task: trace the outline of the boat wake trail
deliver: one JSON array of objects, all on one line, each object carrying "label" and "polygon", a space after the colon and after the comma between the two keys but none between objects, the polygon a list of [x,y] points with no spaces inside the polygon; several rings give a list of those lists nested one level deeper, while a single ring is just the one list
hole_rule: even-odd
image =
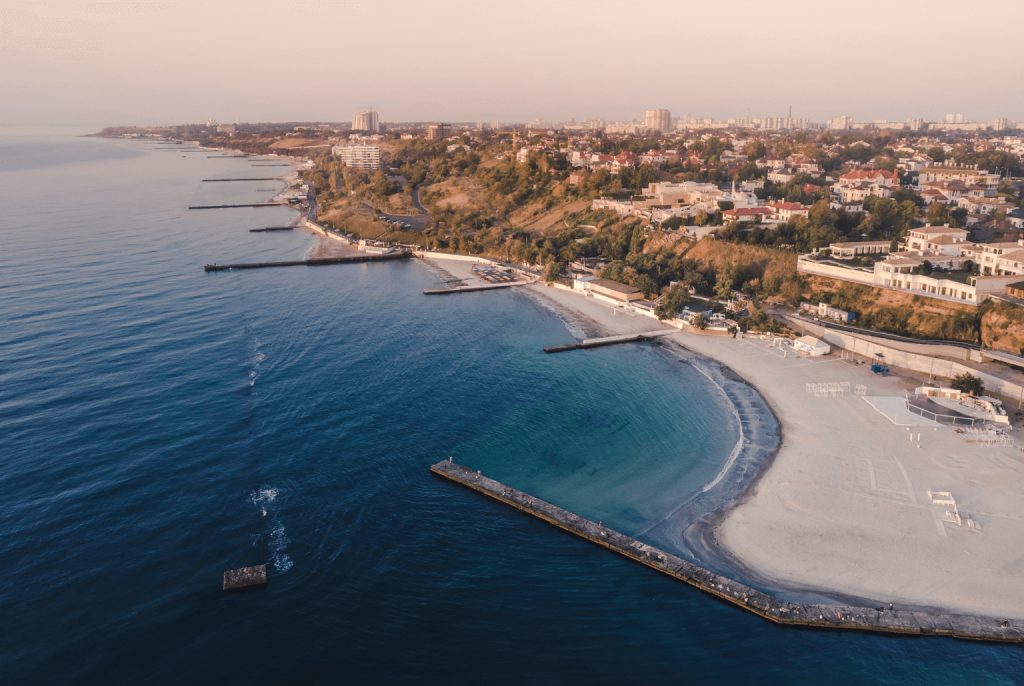
[{"label": "boat wake trail", "polygon": [[258,337],[255,338],[254,349],[252,360],[248,374],[250,388],[254,386],[259,375],[260,367],[261,363],[266,359],[266,355],[261,350],[261,346],[262,344]]},{"label": "boat wake trail", "polygon": [[[279,495],[278,489],[268,486],[264,486],[250,494],[250,500],[257,508],[263,518],[268,518],[269,529],[266,534],[271,561],[278,573],[288,572],[293,566],[293,561],[287,553],[287,548],[289,541],[285,528],[278,515],[276,503]],[[254,545],[262,539],[262,535],[254,539]]]}]

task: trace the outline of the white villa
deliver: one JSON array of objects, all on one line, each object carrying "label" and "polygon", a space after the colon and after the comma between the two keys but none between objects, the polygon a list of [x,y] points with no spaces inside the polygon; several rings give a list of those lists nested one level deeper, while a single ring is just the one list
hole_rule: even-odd
[{"label": "white villa", "polygon": [[[1020,281],[1024,273],[1024,240],[1016,242],[976,244],[967,241],[968,231],[947,226],[927,226],[911,230],[900,250],[892,252],[882,248],[883,242],[873,241],[837,243],[830,246],[832,261],[823,261],[816,254],[803,255],[798,258],[798,271],[867,285],[908,291],[928,297],[978,306],[990,297],[1005,294],[1008,286]],[[887,255],[874,263],[873,268],[842,264],[840,260],[848,260],[859,255]]]}]

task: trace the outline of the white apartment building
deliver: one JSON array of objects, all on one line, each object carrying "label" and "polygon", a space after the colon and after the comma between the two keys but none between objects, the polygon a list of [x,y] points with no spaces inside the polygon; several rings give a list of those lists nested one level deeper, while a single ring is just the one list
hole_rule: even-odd
[{"label": "white apartment building", "polygon": [[332,153],[345,165],[352,168],[374,171],[381,169],[381,151],[380,146],[353,144],[337,145],[332,148]]}]

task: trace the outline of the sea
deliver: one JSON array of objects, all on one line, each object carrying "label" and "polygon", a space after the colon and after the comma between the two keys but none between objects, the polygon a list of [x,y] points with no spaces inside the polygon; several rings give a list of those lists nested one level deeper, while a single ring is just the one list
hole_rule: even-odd
[{"label": "sea", "polygon": [[[535,296],[512,290],[430,298],[421,290],[439,284],[440,274],[418,261],[204,273],[204,263],[301,259],[314,239],[304,231],[252,233],[248,229],[290,223],[297,214],[287,207],[189,211],[188,205],[264,202],[283,187],[276,181],[206,182],[202,179],[275,176],[283,170],[219,152],[82,136],[86,129],[0,128],[0,684],[414,683],[485,684],[1010,684],[1024,681],[1024,649],[1013,646],[779,627],[428,473],[430,464],[449,458],[628,533],[638,533],[717,476],[735,446],[739,428],[727,400],[695,367],[646,344],[545,356],[543,346],[571,341],[578,330]],[[224,569],[267,563],[268,588],[234,595],[221,592]]]}]

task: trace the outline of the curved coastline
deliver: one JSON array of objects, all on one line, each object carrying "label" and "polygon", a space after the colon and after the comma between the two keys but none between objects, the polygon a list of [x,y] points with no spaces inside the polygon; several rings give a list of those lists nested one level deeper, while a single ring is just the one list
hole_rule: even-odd
[{"label": "curved coastline", "polygon": [[[731,511],[749,498],[761,477],[770,467],[782,444],[783,425],[763,394],[754,386],[726,365],[690,349],[675,341],[662,339],[654,345],[671,360],[689,365],[706,378],[733,414],[739,434],[736,443],[719,472],[699,490],[661,519],[647,526],[635,536],[667,548],[693,562],[761,589],[782,590],[782,584],[757,573],[729,552],[714,533]],[[575,338],[611,335],[616,332],[580,311],[566,306],[537,288],[518,291],[559,318]]]},{"label": "curved coastline", "polygon": [[[784,425],[765,393],[723,361],[710,356],[671,337],[658,339],[655,346],[666,354],[698,369],[727,400],[738,414],[742,435],[738,453],[730,457],[720,473],[663,520],[650,527],[638,537],[726,578],[737,581],[782,602],[814,604],[824,606],[872,608],[888,605],[891,599],[882,591],[849,592],[799,579],[786,580],[741,559],[722,540],[722,528],[737,509],[752,500],[761,480],[775,463],[783,445]],[[647,317],[622,313],[623,327],[606,326],[585,312],[590,305],[577,294],[559,294],[538,285],[522,290],[566,322],[578,325],[590,335],[606,335],[653,328],[658,324],[647,325]],[[931,603],[902,599],[898,606],[907,611],[939,616],[955,613],[957,617],[973,617],[986,620],[998,617],[1001,613],[972,610],[942,603]]]},{"label": "curved coastline", "polygon": [[[724,575],[781,598],[837,604],[845,601],[864,607],[898,601],[901,607],[929,611],[940,608],[981,618],[1003,613],[990,602],[992,595],[962,603],[948,591],[931,596],[905,584],[915,568],[911,563],[897,569],[904,575],[894,582],[876,583],[886,569],[862,565],[857,557],[856,574],[836,576],[833,570],[855,551],[847,548],[831,559],[826,552],[844,544],[804,544],[808,529],[812,536],[829,535],[827,517],[816,527],[786,520],[801,516],[784,502],[780,505],[779,485],[773,482],[770,491],[758,488],[763,476],[792,472],[794,460],[787,451],[780,462],[783,428],[777,412],[757,383],[787,383],[789,377],[772,361],[766,374],[756,367],[752,382],[728,365],[734,361],[745,371],[749,363],[723,340],[722,357],[716,354],[718,343],[706,337],[672,335],[658,340],[657,348],[687,364],[694,365],[722,393],[736,412],[742,435],[740,449],[723,460],[723,468],[700,492],[688,497],[668,517],[645,530],[644,536]],[[574,337],[648,332],[659,327],[652,319],[605,305],[566,290],[535,283],[509,292],[520,294],[555,314]],[[425,266],[438,267],[458,278],[476,279],[467,262],[433,257],[424,259]],[[773,523],[787,533],[779,535],[789,547],[789,557],[778,548],[760,546],[756,532],[771,533]],[[873,559],[882,565],[887,558],[882,553],[900,541],[895,536],[873,538],[878,552]],[[808,446],[807,433],[821,444],[821,437],[800,422],[792,427],[802,446]],[[820,489],[823,494],[833,492],[831,482],[804,484],[802,478],[799,484],[783,483],[784,488]],[[815,410],[776,396],[787,416]],[[749,521],[752,511],[763,512],[765,502],[775,503],[774,519]],[[849,538],[859,533],[844,520],[836,520],[837,532]],[[858,405],[859,423],[874,422],[873,410]],[[872,510],[856,523],[863,527],[879,518]],[[859,493],[845,490],[847,511]],[[831,408],[824,413],[825,421],[842,421]],[[792,566],[800,560],[811,566],[805,568]],[[846,460],[867,460],[855,453]]]}]

